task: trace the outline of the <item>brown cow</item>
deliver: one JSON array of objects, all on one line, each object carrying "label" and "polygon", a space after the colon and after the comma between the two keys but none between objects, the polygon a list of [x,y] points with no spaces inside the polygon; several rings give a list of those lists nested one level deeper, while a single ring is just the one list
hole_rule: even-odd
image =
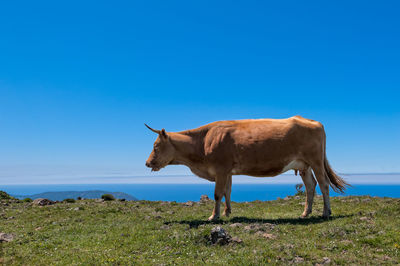
[{"label": "brown cow", "polygon": [[163,129],[155,130],[146,125],[151,130],[159,135],[154,144],[154,148],[146,162],[146,166],[156,172],[167,165],[178,164],[186,165],[197,176],[215,182],[215,206],[209,220],[219,219],[221,199],[225,196],[225,209],[223,215],[229,216],[231,212],[230,198],[232,181],[232,175],[246,175],[258,177],[266,177],[275,176],[290,170],[299,171],[306,188],[306,198],[305,209],[301,216],[306,218],[312,211],[312,206],[317,180],[323,195],[324,203],[323,217],[328,218],[331,213],[329,197],[329,184],[336,191],[342,192],[348,184],[333,171],[329,164],[325,154],[326,140],[324,129],[321,123],[297,116],[286,119],[257,119],[226,121],[218,121],[195,129],[178,132],[167,132]]}]

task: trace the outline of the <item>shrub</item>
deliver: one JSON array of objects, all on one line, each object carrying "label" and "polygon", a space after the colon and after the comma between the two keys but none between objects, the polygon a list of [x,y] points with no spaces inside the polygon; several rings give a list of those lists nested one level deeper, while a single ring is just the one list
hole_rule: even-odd
[{"label": "shrub", "polygon": [[305,192],[303,190],[303,184],[299,183],[301,184],[296,184],[296,185],[295,187],[297,192],[296,192],[295,196],[301,196],[305,195]]},{"label": "shrub", "polygon": [[23,199],[23,202],[30,202],[34,201],[30,198],[27,198]]},{"label": "shrub", "polygon": [[15,198],[11,196],[7,193],[3,191],[0,191],[0,200],[3,199],[13,199]]},{"label": "shrub", "polygon": [[80,197],[77,197],[77,200],[82,200],[82,197],[78,196]]},{"label": "shrub", "polygon": [[76,202],[75,199],[71,198],[66,198],[68,199],[64,199],[63,202],[70,203],[75,203]]},{"label": "shrub", "polygon": [[115,200],[115,197],[111,194],[104,194],[100,197],[104,200],[107,201],[111,201]]},{"label": "shrub", "polygon": [[124,198],[118,200],[122,202],[127,200]]}]

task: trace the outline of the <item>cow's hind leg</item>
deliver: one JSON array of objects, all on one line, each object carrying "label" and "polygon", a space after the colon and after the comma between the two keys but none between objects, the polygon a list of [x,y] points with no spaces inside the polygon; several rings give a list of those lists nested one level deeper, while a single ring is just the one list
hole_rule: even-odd
[{"label": "cow's hind leg", "polygon": [[215,186],[215,190],[214,194],[215,204],[212,214],[208,219],[210,221],[216,220],[219,219],[220,215],[220,203],[222,199],[225,194],[226,185],[229,176],[225,175],[218,175],[215,181],[216,182]]},{"label": "cow's hind leg", "polygon": [[325,218],[329,218],[331,214],[330,202],[329,193],[329,184],[330,184],[325,174],[325,169],[323,164],[319,164],[316,166],[312,167],[320,188],[323,195],[324,204],[323,217]]},{"label": "cow's hind leg", "polygon": [[228,218],[231,213],[231,198],[230,200],[231,195],[232,181],[232,176],[229,176],[227,182],[226,181],[225,195],[224,193],[225,199],[225,207],[224,211],[222,215],[226,216]]},{"label": "cow's hind leg", "polygon": [[300,174],[305,185],[306,191],[306,199],[304,212],[302,213],[301,218],[304,218],[308,216],[312,211],[312,209],[313,201],[315,193],[316,182],[312,173],[311,167],[309,167],[304,171],[300,171]]}]

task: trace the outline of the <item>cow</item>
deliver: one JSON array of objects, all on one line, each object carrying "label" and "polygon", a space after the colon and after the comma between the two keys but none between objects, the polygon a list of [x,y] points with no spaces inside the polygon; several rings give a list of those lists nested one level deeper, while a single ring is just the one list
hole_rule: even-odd
[{"label": "cow", "polygon": [[290,170],[299,172],[306,189],[306,198],[304,211],[300,217],[305,219],[312,211],[313,202],[317,181],[323,195],[324,206],[323,213],[323,218],[330,218],[331,212],[329,194],[329,185],[336,192],[343,192],[349,184],[335,173],[328,162],[326,155],[326,137],[323,125],[319,122],[298,116],[285,119],[255,119],[220,121],[214,122],[197,128],[178,132],[168,132],[164,129],[156,130],[145,124],[145,126],[158,135],[151,153],[145,164],[154,171],[158,171],[168,165],[185,165],[196,175],[215,183],[215,204],[212,214],[207,220],[218,220],[220,216],[220,202],[225,196],[225,208],[223,214],[228,217],[231,213],[231,197],[232,175],[245,175],[257,177],[270,177],[278,175]]}]

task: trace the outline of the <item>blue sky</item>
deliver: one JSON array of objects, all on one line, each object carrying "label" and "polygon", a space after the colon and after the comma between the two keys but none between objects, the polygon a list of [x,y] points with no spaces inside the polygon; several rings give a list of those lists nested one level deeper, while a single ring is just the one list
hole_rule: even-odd
[{"label": "blue sky", "polygon": [[[92,1],[10,1],[0,6],[0,183],[31,183],[37,180],[62,183],[83,182],[112,181],[115,176],[151,175],[144,165],[156,136],[143,126],[144,121],[154,127],[174,131],[197,127],[216,120],[271,117],[280,118],[297,115],[322,121],[327,133],[327,155],[336,171],[349,173],[400,172],[399,154],[400,146],[400,20],[398,14],[400,4],[396,1],[338,1],[332,2],[310,1],[306,3],[297,1],[266,2],[262,1],[128,1],[124,2]],[[155,175],[189,174],[183,166],[172,166]]]}]

